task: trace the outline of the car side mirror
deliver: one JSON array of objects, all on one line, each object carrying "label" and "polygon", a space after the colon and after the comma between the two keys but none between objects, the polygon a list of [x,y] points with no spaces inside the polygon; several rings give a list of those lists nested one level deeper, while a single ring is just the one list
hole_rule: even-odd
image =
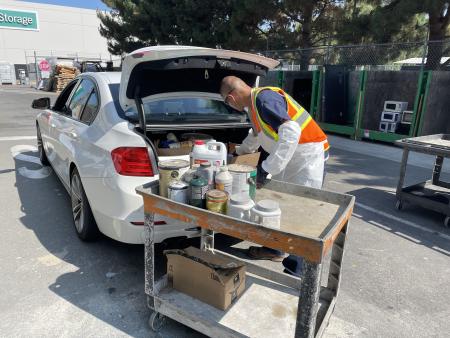
[{"label": "car side mirror", "polygon": [[46,97],[42,98],[36,99],[32,101],[32,108],[37,109],[49,109],[50,107],[50,99],[49,97]]}]

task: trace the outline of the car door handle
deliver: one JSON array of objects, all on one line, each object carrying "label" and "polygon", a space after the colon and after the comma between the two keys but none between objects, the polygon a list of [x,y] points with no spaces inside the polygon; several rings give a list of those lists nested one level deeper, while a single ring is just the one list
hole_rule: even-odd
[{"label": "car door handle", "polygon": [[75,132],[69,132],[69,135],[74,138],[77,138],[77,133]]},{"label": "car door handle", "polygon": [[49,125],[53,128],[57,127],[56,126],[56,125],[52,123]]}]

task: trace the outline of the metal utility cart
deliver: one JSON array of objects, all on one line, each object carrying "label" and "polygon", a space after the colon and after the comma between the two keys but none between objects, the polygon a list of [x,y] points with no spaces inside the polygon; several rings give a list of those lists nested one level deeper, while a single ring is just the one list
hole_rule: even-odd
[{"label": "metal utility cart", "polygon": [[[263,189],[257,191],[256,200],[271,199],[279,201],[282,212],[282,223],[281,230],[273,230],[248,222],[176,202],[157,195],[158,182],[138,187],[137,191],[144,199],[146,237],[145,242],[145,291],[147,295],[148,305],[153,311],[149,323],[154,330],[160,327],[165,316],[171,318],[204,334],[215,337],[320,337],[328,323],[329,318],[334,308],[339,287],[344,249],[348,226],[354,204],[354,196],[308,188],[296,185],[273,181]],[[173,289],[165,276],[156,281],[155,274],[154,233],[154,217],[155,213],[202,228],[201,248],[243,262],[246,266],[246,290],[226,311],[222,311]],[[214,232],[220,233],[303,257],[303,271],[301,279],[257,265],[248,261],[214,249]],[[328,271],[326,285],[322,286],[321,280],[322,270]],[[330,257],[329,267],[322,269],[325,256]]]},{"label": "metal utility cart", "polygon": [[[444,225],[448,227],[450,224],[450,183],[439,180],[444,159],[450,157],[450,134],[437,134],[403,139],[395,142],[397,145],[403,147],[403,154],[400,171],[400,176],[396,192],[397,201],[396,208],[401,210],[405,201],[439,212],[445,215]],[[435,162],[431,180],[405,187],[403,187],[409,152],[411,151],[422,153],[435,156]]]}]

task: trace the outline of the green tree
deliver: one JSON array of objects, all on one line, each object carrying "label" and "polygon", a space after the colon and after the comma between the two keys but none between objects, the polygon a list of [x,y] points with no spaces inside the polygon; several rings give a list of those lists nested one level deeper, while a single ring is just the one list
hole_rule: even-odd
[{"label": "green tree", "polygon": [[259,9],[256,14],[252,11],[256,8],[257,1],[244,2],[236,0],[211,1],[207,0],[101,0],[111,8],[112,12],[97,12],[101,21],[100,32],[108,41],[108,49],[112,54],[119,55],[131,51],[137,47],[160,44],[198,45],[208,47],[231,48],[241,50],[260,49],[264,44],[264,39],[259,28],[259,23],[262,13]]},{"label": "green tree", "polygon": [[208,0],[101,0],[113,10],[109,13],[97,12],[101,22],[100,33],[107,38],[110,52],[114,54],[122,54],[138,47],[146,45],[175,43],[237,49],[246,51],[273,48],[308,48],[325,42],[333,28],[333,23],[343,11],[343,0],[249,0],[243,1],[235,0],[212,1]]},{"label": "green tree", "polygon": [[[357,0],[349,0],[346,4],[346,17],[341,23],[337,37],[340,42],[347,43],[376,43],[423,40],[435,41],[442,40],[449,36],[449,21],[450,12],[448,0]],[[428,48],[427,62],[426,67],[430,69],[437,69],[440,64],[440,59],[445,51],[443,44],[430,42]]]}]

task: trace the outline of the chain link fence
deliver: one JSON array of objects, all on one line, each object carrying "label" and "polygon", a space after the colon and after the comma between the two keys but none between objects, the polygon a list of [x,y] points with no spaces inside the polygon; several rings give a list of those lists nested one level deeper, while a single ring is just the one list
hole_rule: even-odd
[{"label": "chain link fence", "polygon": [[379,44],[355,45],[331,45],[302,49],[274,50],[262,51],[260,54],[280,60],[283,69],[290,70],[312,70],[325,65],[344,65],[356,68],[394,70],[405,70],[403,69],[422,67],[433,70],[444,69],[450,69],[449,61],[450,53],[450,39],[439,41],[391,43]]},{"label": "chain link fence", "polygon": [[69,51],[38,50],[40,51],[32,50],[24,50],[25,58],[25,64],[20,67],[25,69],[26,75],[28,79],[26,84],[37,87],[40,81],[49,75],[43,75],[39,68],[39,64],[42,60],[46,60],[53,66],[57,64],[61,64],[78,67],[79,68],[81,63],[87,61],[106,63],[107,62],[112,62],[114,68],[121,66],[121,59],[117,57],[113,59],[110,55],[94,53],[81,53]]}]

